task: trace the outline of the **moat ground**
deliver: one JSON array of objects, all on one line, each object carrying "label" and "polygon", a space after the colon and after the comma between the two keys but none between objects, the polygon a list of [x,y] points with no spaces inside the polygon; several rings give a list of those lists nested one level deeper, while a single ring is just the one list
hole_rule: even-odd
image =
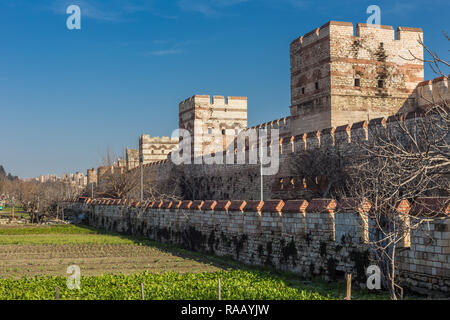
[{"label": "moat ground", "polygon": [[[143,239],[104,232],[83,226],[65,225],[56,226],[0,226],[0,299],[52,299],[55,295],[55,287],[60,288],[61,298],[72,299],[140,299],[139,283],[144,283],[147,299],[217,299],[217,279],[222,279],[222,299],[342,299],[345,295],[344,283],[328,283],[321,281],[303,281],[294,275],[247,267],[227,259],[188,251],[174,246],[166,245]],[[81,268],[82,282],[82,290],[70,290],[66,289],[67,269],[69,265],[77,265]],[[352,293],[354,299],[386,299],[387,295],[373,294],[359,290]]]}]

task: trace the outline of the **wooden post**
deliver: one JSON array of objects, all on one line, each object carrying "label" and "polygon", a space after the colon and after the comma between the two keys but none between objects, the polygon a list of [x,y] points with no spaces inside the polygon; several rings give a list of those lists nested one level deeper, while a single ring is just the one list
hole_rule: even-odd
[{"label": "wooden post", "polygon": [[145,300],[144,289],[143,283],[140,284],[141,294],[141,299],[144,300]]},{"label": "wooden post", "polygon": [[347,289],[346,300],[351,300],[351,280],[352,276],[351,274],[347,274],[346,276],[347,284]]},{"label": "wooden post", "polygon": [[218,282],[218,300],[221,300],[221,281],[219,277]]},{"label": "wooden post", "polygon": [[56,300],[59,300],[60,299],[59,294],[59,289],[60,288],[56,287]]}]

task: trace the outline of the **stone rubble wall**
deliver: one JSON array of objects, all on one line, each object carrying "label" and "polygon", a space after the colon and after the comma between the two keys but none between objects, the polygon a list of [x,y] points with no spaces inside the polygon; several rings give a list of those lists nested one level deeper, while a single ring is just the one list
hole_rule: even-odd
[{"label": "stone rubble wall", "polygon": [[[269,266],[281,270],[294,272],[305,278],[318,277],[329,280],[343,279],[345,273],[353,273],[357,283],[364,287],[366,280],[366,268],[370,265],[368,239],[368,228],[371,224],[362,218],[361,210],[329,199],[297,200],[242,201],[242,200],[159,202],[148,202],[142,203],[124,200],[92,199],[87,198],[65,203],[65,210],[74,213],[85,214],[87,224],[97,228],[127,234],[143,236],[156,241],[178,245],[191,250],[225,256],[250,265]],[[416,292],[437,294],[450,296],[450,207],[447,201],[442,220],[425,224],[420,229],[411,231],[409,242],[399,254],[402,282],[408,288]],[[423,198],[424,201],[438,201],[434,198]],[[409,212],[410,204],[406,200],[404,204]]]}]

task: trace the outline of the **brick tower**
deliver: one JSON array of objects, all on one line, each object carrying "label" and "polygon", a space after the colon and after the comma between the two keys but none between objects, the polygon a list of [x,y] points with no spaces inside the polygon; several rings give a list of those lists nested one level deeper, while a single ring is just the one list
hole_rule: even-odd
[{"label": "brick tower", "polygon": [[423,48],[417,41],[423,37],[422,29],[398,27],[396,34],[391,26],[379,26],[357,23],[355,35],[352,23],[331,21],[293,41],[290,47],[291,81],[291,126],[293,135],[307,132],[393,114],[400,112],[407,112],[416,108],[414,89],[419,81],[423,81],[424,76],[423,61]]},{"label": "brick tower", "polygon": [[179,128],[189,130],[192,138],[192,151],[194,156],[197,157],[202,155],[225,150],[228,142],[233,142],[239,132],[247,128],[247,97],[229,97],[225,100],[224,96],[213,96],[211,101],[210,95],[195,95],[190,98],[185,100],[179,104]]}]

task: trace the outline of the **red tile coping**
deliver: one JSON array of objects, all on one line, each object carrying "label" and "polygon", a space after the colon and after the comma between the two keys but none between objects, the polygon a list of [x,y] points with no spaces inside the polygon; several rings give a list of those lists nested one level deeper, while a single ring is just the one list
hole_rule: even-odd
[{"label": "red tile coping", "polygon": [[282,200],[267,200],[269,201],[264,201],[264,203],[261,209],[261,212],[278,212],[278,213],[282,212],[285,205],[285,202]]},{"label": "red tile coping", "polygon": [[217,204],[217,201],[213,200],[206,200],[203,205],[202,210],[207,211],[209,211],[214,210]]},{"label": "red tile coping", "polygon": [[433,79],[432,82],[433,83],[434,83],[446,80],[449,79],[444,75]]},{"label": "red tile coping", "polygon": [[308,213],[334,213],[335,210],[337,206],[337,202],[335,200],[331,199],[313,199],[311,201],[306,209],[307,214]]},{"label": "red tile coping", "polygon": [[415,216],[438,217],[445,217],[450,215],[450,198],[442,197],[422,197],[416,199],[413,203],[411,207],[410,214]]},{"label": "red tile coping", "polygon": [[172,201],[163,201],[162,206],[161,204],[160,209],[170,209],[172,207],[173,203]]},{"label": "red tile coping", "polygon": [[367,128],[368,126],[368,122],[366,121],[361,121],[359,122],[353,123],[351,127],[351,130],[353,130],[361,128]]},{"label": "red tile coping", "polygon": [[402,200],[396,205],[396,209],[398,213],[405,214],[409,214],[411,207],[410,202],[407,200]]},{"label": "red tile coping", "polygon": [[190,207],[191,210],[198,210],[198,211],[202,210],[202,205],[203,207],[204,201],[202,200],[197,200],[193,201],[191,206]]},{"label": "red tile coping", "polygon": [[216,211],[228,211],[229,206],[231,205],[231,201],[227,200],[219,200],[216,205],[214,209]]},{"label": "red tile coping", "polygon": [[233,200],[228,208],[227,212],[228,211],[239,211],[243,212],[244,209],[247,203],[246,201],[240,200]]},{"label": "red tile coping", "polygon": [[372,205],[369,201],[355,198],[342,198],[337,204],[336,213],[351,212],[355,212],[355,210],[358,210],[358,212],[363,213],[367,213],[371,211]]},{"label": "red tile coping", "polygon": [[175,209],[179,209],[181,205],[183,202],[184,201],[174,201],[171,208],[172,210]]},{"label": "red tile coping", "polygon": [[156,201],[155,205],[154,205],[153,209],[161,209],[163,205],[163,201]]},{"label": "red tile coping", "polygon": [[245,212],[261,212],[261,208],[262,208],[265,202],[260,200],[248,200],[246,204],[244,208],[243,208]]},{"label": "red tile coping", "polygon": [[302,213],[306,213],[306,208],[308,207],[309,203],[308,201],[304,200],[287,200],[284,205],[282,209],[282,212],[287,212],[298,213],[298,212]]},{"label": "red tile coping", "polygon": [[345,125],[343,125],[336,127],[335,132],[335,133],[342,132],[348,132],[352,129],[351,128],[349,124]]},{"label": "red tile coping", "polygon": [[183,201],[182,202],[182,203],[179,208],[182,209],[190,209],[191,205],[192,205],[192,201],[185,200]]}]

